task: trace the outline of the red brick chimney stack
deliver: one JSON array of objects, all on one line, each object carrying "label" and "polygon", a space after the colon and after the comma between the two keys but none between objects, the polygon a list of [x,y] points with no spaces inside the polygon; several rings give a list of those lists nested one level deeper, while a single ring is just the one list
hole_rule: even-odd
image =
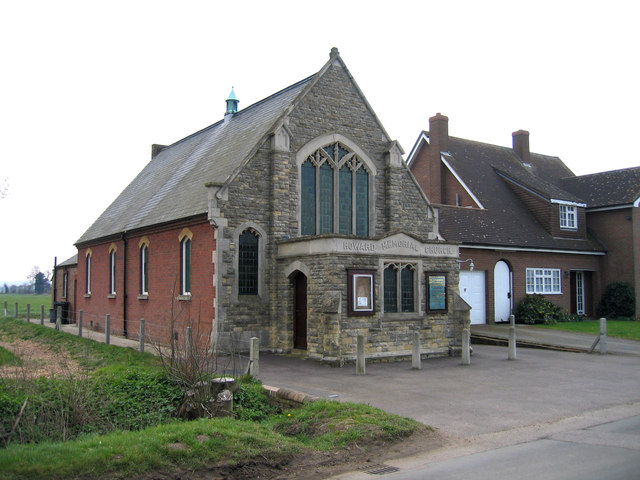
[{"label": "red brick chimney stack", "polygon": [[429,198],[432,203],[439,204],[444,203],[446,196],[445,167],[441,160],[441,152],[449,152],[448,117],[438,113],[429,119],[429,144],[430,142],[429,154],[430,155],[428,180],[429,186],[428,191]]},{"label": "red brick chimney stack", "polygon": [[429,118],[430,139],[430,143],[434,150],[438,152],[449,151],[448,119],[448,117],[438,113],[434,116]]},{"label": "red brick chimney stack", "polygon": [[529,133],[528,131],[523,130],[519,130],[512,133],[513,141],[513,149],[518,156],[519,156],[523,163],[530,163]]}]

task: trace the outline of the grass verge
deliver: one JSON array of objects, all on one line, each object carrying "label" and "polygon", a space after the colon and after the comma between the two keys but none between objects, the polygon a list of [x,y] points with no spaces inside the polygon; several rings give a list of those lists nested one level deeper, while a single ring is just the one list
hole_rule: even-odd
[{"label": "grass verge", "polygon": [[[607,335],[612,337],[640,341],[640,321],[634,320],[607,320]],[[567,331],[597,335],[599,334],[600,324],[600,320],[583,320],[576,322],[560,322],[555,324],[543,325],[536,325],[536,327]]]},{"label": "grass verge", "polygon": [[364,405],[327,401],[319,401],[271,418],[264,422],[241,421],[229,418],[170,423],[136,432],[120,432],[102,436],[89,436],[76,441],[33,445],[10,445],[6,450],[0,450],[0,470],[5,480],[24,479],[115,479],[126,478],[160,470],[164,472],[191,471],[223,466],[232,469],[239,465],[259,463],[275,467],[284,465],[306,450],[334,450],[353,443],[364,445],[372,443],[378,444],[410,435],[421,425],[417,422]]}]

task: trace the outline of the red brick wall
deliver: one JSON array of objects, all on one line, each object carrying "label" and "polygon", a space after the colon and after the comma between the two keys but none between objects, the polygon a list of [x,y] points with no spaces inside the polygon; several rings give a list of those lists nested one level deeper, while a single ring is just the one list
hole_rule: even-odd
[{"label": "red brick wall", "polygon": [[[500,251],[468,248],[460,247],[460,259],[473,258],[475,271],[485,271],[486,305],[487,323],[493,323],[494,315],[494,290],[493,273],[496,263],[501,260],[505,261],[509,266],[513,276],[512,294],[514,310],[526,294],[526,268],[552,268],[561,270],[561,286],[562,294],[545,295],[548,299],[569,312],[571,307],[570,271],[575,270],[593,271],[592,275],[586,277],[591,279],[591,285],[587,287],[586,309],[589,316],[595,316],[595,307],[600,299],[603,287],[598,273],[601,269],[602,256],[561,254],[549,253]],[[461,269],[469,269],[468,264],[463,264]]]},{"label": "red brick wall", "polygon": [[[70,303],[69,317],[72,321],[76,319],[74,307],[77,303],[76,297],[77,293],[76,281],[77,279],[77,266],[73,265],[61,266],[56,267],[54,281],[55,287],[52,292],[53,302],[60,302],[65,301]],[[65,272],[67,275],[68,286],[66,296],[64,296],[64,278]]]},{"label": "red brick wall", "polygon": [[[127,236],[126,321],[127,336],[138,339],[139,319],[145,318],[145,331],[150,340],[168,344],[172,330],[177,331],[179,339],[184,339],[184,328],[188,325],[193,327],[194,336],[206,341],[210,336],[214,315],[214,273],[213,254],[215,250],[214,228],[205,219],[159,231],[153,231]],[[125,307],[124,276],[124,240],[116,239],[112,241],[81,247],[78,253],[78,309],[83,310],[83,321],[85,326],[104,330],[105,315],[110,314],[112,333],[122,335],[125,329],[124,314]],[[184,228],[188,228],[192,233],[191,299],[187,300],[179,298],[180,291],[181,247],[179,236]],[[148,295],[141,295],[140,270],[140,240],[146,236],[149,242]],[[109,248],[112,243],[117,246],[116,269],[116,296],[109,295]],[[85,295],[86,285],[86,254],[89,247],[92,253],[91,296]]]},{"label": "red brick wall", "polygon": [[[608,250],[604,266],[604,279],[605,285],[617,281],[622,281],[634,284],[638,275],[638,267],[634,268],[634,248],[632,208],[595,212],[589,212],[588,217],[589,227],[605,245]],[[640,240],[640,235],[636,234],[635,239],[636,245]]]}]

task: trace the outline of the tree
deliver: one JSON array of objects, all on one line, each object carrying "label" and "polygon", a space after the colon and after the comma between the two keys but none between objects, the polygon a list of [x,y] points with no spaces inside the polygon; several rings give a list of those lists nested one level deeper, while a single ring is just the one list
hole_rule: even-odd
[{"label": "tree", "polygon": [[43,273],[38,266],[32,268],[32,272],[29,276],[33,286],[34,292],[37,294],[42,294],[47,293],[51,291],[51,284],[49,278],[49,272]]},{"label": "tree", "polygon": [[9,189],[8,178],[5,178],[0,180],[0,199],[1,199],[5,198],[8,194],[9,193]]}]

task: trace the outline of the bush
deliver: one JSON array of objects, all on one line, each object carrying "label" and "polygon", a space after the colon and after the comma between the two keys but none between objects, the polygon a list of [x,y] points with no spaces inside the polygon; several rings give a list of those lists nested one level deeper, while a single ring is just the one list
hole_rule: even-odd
[{"label": "bush", "polygon": [[239,388],[234,394],[234,411],[238,418],[242,420],[261,421],[267,419],[269,416],[281,413],[281,407],[270,401],[265,390],[259,381],[251,379],[239,379]]},{"label": "bush", "polygon": [[608,285],[596,310],[597,316],[608,317],[633,317],[635,314],[635,300],[633,288],[628,283],[620,282],[615,282]]},{"label": "bush", "polygon": [[568,320],[568,314],[562,310],[562,308],[537,293],[532,295],[526,295],[524,299],[519,303],[514,313],[518,323],[531,324],[550,324]]}]

